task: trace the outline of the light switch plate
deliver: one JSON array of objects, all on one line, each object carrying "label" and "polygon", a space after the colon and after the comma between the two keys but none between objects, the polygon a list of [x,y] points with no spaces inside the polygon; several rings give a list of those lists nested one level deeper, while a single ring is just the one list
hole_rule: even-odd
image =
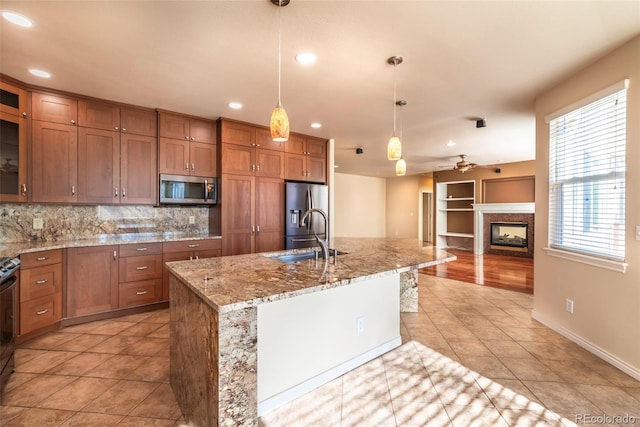
[{"label": "light switch plate", "polygon": [[43,229],[43,219],[41,218],[34,218],[33,221],[33,228],[34,230],[38,230]]}]

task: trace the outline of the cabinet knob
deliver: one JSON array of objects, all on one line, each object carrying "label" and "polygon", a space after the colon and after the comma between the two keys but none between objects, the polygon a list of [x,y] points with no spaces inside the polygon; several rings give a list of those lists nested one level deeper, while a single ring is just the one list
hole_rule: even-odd
[{"label": "cabinet knob", "polygon": [[45,310],[38,311],[37,310],[36,315],[41,315],[46,314],[49,310],[47,309],[43,309]]},{"label": "cabinet knob", "polygon": [[123,127],[121,130],[123,131],[121,132],[126,132],[127,130],[127,129]]},{"label": "cabinet knob", "polygon": [[140,270],[140,271],[148,269],[148,266],[140,266],[135,268],[137,269],[135,270]]},{"label": "cabinet knob", "polygon": [[76,121],[72,119],[71,122],[72,125],[75,125],[76,123]]},{"label": "cabinet knob", "polygon": [[139,247],[141,248],[136,248],[136,251],[146,251],[149,249],[146,247]]},{"label": "cabinet knob", "polygon": [[45,256],[41,257],[37,257],[36,260],[39,261],[44,261],[48,258]]},{"label": "cabinet knob", "polygon": [[116,186],[114,189],[115,195],[115,197],[118,197],[118,189]]},{"label": "cabinet knob", "polygon": [[194,172],[195,170],[195,165],[193,162],[191,165],[191,171]]},{"label": "cabinet knob", "polygon": [[188,172],[189,168],[189,164],[187,163],[185,163],[185,170],[187,170]]},{"label": "cabinet knob", "polygon": [[38,280],[34,283],[39,284],[44,284],[48,282],[48,279],[44,279],[42,280]]},{"label": "cabinet knob", "polygon": [[259,225],[256,225],[256,232],[259,233],[260,232],[260,228]]},{"label": "cabinet knob", "polygon": [[113,252],[113,260],[116,260],[117,256],[117,252],[115,249]]},{"label": "cabinet knob", "polygon": [[27,117],[27,113],[26,112],[22,112],[22,117],[26,118]]},{"label": "cabinet knob", "polygon": [[191,248],[196,248],[200,246],[197,244],[189,244],[188,247]]},{"label": "cabinet knob", "polygon": [[185,139],[188,140],[190,139],[189,136],[185,136]]},{"label": "cabinet knob", "polygon": [[149,292],[145,290],[146,291],[138,291],[137,290],[136,295],[145,295]]},{"label": "cabinet knob", "polygon": [[22,195],[25,196],[27,195],[27,185],[23,183],[22,186]]},{"label": "cabinet knob", "polygon": [[120,127],[116,126],[113,128],[117,131],[120,129],[118,128]]},{"label": "cabinet knob", "polygon": [[260,165],[256,165],[256,172],[260,172]]},{"label": "cabinet knob", "polygon": [[122,187],[122,197],[125,198],[126,196],[126,191],[125,187]]},{"label": "cabinet knob", "polygon": [[191,141],[195,141],[195,137],[191,137],[190,139]]},{"label": "cabinet knob", "polygon": [[75,187],[76,186],[72,185],[71,190],[71,195],[74,196],[75,196],[75,191],[76,193]]}]

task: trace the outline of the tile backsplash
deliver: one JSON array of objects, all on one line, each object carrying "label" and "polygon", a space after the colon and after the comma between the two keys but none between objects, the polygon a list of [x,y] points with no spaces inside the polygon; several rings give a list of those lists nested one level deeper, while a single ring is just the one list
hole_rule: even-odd
[{"label": "tile backsplash", "polygon": [[[19,204],[0,204],[0,243],[35,242],[58,241],[95,238],[107,235],[147,233],[188,233],[207,234],[209,230],[209,207],[163,207],[141,206],[82,206]],[[34,219],[42,221],[42,229],[34,229]],[[194,216],[194,224],[189,224],[189,216]]]}]

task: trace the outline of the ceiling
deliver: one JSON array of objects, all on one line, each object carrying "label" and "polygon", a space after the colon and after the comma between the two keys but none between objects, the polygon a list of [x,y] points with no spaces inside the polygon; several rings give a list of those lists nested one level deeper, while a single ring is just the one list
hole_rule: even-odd
[{"label": "ceiling", "polygon": [[[397,111],[408,175],[429,172],[455,163],[457,154],[467,154],[470,161],[484,165],[535,159],[534,101],[537,95],[640,33],[640,1],[329,1],[293,0],[281,9],[282,35],[282,103],[289,115],[292,131],[334,139],[336,172],[383,177],[394,176],[394,163],[386,159],[386,144],[393,131],[394,81],[397,85],[397,98],[408,102]],[[211,118],[224,117],[266,125],[277,99],[278,8],[268,0],[204,1],[1,1],[0,8],[24,14],[35,22],[33,28],[23,28],[0,20],[0,72],[28,83],[84,95]],[[319,57],[314,65],[301,65],[293,58],[301,51],[312,51]],[[53,75],[48,81],[29,75],[27,68],[45,69]],[[405,61],[395,68],[386,61],[391,55],[401,55]],[[243,110],[232,110],[227,105],[231,100],[243,103]],[[475,127],[477,118],[486,118],[486,128]],[[310,129],[311,122],[323,123],[321,129]],[[355,154],[358,147],[364,147],[364,154]]]}]

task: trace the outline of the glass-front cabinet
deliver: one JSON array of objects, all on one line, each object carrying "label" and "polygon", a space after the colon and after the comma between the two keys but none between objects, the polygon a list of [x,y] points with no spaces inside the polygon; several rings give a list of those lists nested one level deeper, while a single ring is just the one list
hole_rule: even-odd
[{"label": "glass-front cabinet", "polygon": [[27,92],[20,88],[0,80],[0,202],[26,202],[28,193],[27,182]]}]

